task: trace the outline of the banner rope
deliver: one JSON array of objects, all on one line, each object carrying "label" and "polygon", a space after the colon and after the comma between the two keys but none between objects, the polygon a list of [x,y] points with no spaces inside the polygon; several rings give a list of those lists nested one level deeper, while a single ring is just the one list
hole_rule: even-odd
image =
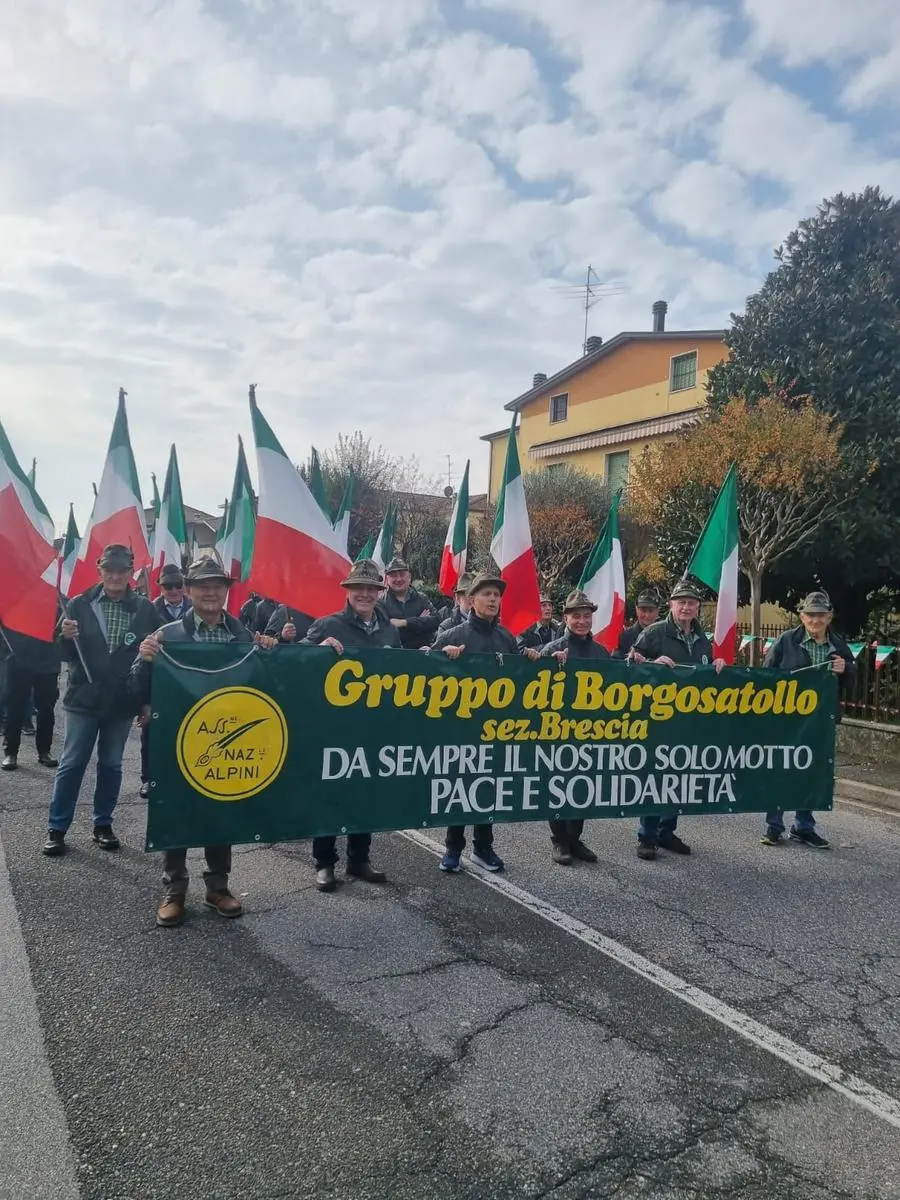
[{"label": "banner rope", "polygon": [[160,644],[160,654],[175,667],[182,670],[209,675],[216,675],[236,669],[245,663],[260,647],[254,644],[243,657],[236,662],[223,667],[214,669],[188,665],[179,662],[166,652],[164,647]]}]

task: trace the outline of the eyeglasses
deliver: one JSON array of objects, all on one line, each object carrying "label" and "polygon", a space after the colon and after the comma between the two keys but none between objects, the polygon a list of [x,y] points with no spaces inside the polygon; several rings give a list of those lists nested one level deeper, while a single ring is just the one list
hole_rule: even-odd
[{"label": "eyeglasses", "polygon": [[179,584],[168,583],[170,584],[162,584],[162,590],[167,591],[181,590],[183,588],[183,584],[179,583]]}]

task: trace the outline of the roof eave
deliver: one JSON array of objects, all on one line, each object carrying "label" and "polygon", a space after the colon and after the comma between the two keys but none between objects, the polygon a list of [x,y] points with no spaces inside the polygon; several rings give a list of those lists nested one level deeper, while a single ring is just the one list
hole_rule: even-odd
[{"label": "roof eave", "polygon": [[[711,339],[724,340],[727,330],[674,330],[657,333],[650,331],[624,332],[615,336],[591,354],[582,357],[569,364],[546,381],[524,393],[504,406],[507,411],[518,411],[530,401],[538,397],[577,374],[630,341],[672,341],[684,339]],[[487,435],[481,440],[488,440],[497,435]]]}]

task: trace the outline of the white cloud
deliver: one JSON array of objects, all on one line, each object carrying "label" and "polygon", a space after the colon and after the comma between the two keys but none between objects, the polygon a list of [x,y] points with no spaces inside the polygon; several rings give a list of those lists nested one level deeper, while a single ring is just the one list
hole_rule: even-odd
[{"label": "white cloud", "polygon": [[[504,423],[503,403],[526,387],[534,370],[552,371],[577,355],[581,339],[580,310],[551,284],[582,279],[587,262],[625,288],[593,310],[592,332],[648,327],[654,299],[670,300],[670,326],[719,326],[761,280],[773,246],[823,195],[873,182],[900,187],[896,161],[864,123],[865,106],[889,102],[896,23],[861,31],[840,6],[797,38],[803,7],[745,0],[745,42],[719,4],[610,0],[595,9],[579,0],[482,0],[451,7],[436,0],[248,0],[225,7],[194,0],[34,0],[11,8],[0,53],[0,97],[7,136],[0,159],[0,233],[5,255],[0,294],[0,415],[24,461],[37,454],[44,497],[60,523],[71,499],[85,518],[92,477],[99,475],[118,385],[128,387],[132,433],[142,482],[162,470],[170,440],[178,443],[188,502],[212,507],[229,488],[236,433],[247,432],[246,386],[257,380],[261,405],[295,459],[359,426],[399,453],[419,452],[427,474],[473,457],[473,488],[487,482],[481,433]],[[828,98],[771,81],[770,60],[790,71],[823,62],[833,75]]]}]

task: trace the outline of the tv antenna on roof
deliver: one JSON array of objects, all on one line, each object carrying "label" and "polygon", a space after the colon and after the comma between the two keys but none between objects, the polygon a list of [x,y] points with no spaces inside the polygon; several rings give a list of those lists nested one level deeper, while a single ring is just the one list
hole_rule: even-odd
[{"label": "tv antenna on roof", "polygon": [[583,300],[584,319],[583,342],[583,352],[587,353],[588,328],[589,312],[599,300],[611,296],[622,294],[625,290],[624,286],[615,282],[603,284],[590,263],[587,268],[584,284],[576,285],[554,285],[553,290],[564,293],[567,299],[577,297]]}]

